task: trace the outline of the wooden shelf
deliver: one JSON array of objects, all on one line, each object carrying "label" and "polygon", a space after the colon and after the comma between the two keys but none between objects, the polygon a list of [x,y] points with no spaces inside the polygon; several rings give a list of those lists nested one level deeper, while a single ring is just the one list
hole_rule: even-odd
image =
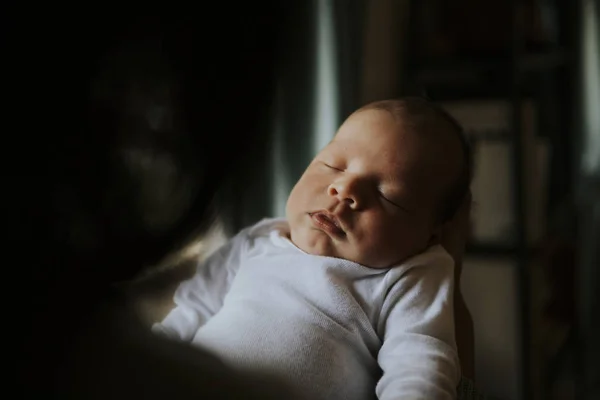
[{"label": "wooden shelf", "polygon": [[515,257],[517,254],[517,250],[515,246],[507,244],[481,243],[469,243],[466,247],[466,254],[470,255],[487,256],[510,256]]},{"label": "wooden shelf", "polygon": [[566,65],[569,60],[569,53],[561,49],[557,50],[534,52],[526,54],[516,60],[516,65],[509,56],[463,58],[437,59],[431,59],[408,66],[414,82],[417,86],[438,90],[445,97],[444,93],[454,91],[467,93],[471,96],[477,95],[479,91],[482,95],[491,96],[507,95],[511,85],[514,67],[517,73],[524,74],[549,70]]},{"label": "wooden shelf", "polygon": [[[452,72],[457,73],[477,73],[493,71],[504,72],[510,72],[513,65],[512,58],[508,55],[502,55],[490,56],[470,57],[432,58],[418,62],[414,65],[409,64],[409,68],[418,73],[437,74],[448,73]],[[559,48],[554,50],[533,52],[527,53],[517,58],[516,63],[517,68],[522,71],[533,71],[559,67],[565,65],[569,59],[569,55],[567,51]]]},{"label": "wooden shelf", "polygon": [[[472,243],[468,243],[466,247],[466,255],[470,255],[488,257],[521,257],[520,249],[516,245],[508,244],[484,243],[474,242]],[[530,256],[535,252],[535,248],[531,247],[526,249],[525,254],[526,256]]]}]

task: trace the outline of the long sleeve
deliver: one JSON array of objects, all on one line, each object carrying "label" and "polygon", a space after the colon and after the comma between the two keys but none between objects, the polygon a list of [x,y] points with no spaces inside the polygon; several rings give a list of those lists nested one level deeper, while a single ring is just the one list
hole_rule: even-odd
[{"label": "long sleeve", "polygon": [[384,300],[378,328],[383,344],[378,355],[378,362],[383,372],[382,377],[375,388],[379,400],[408,399],[448,400],[456,398],[456,388],[460,379],[460,369],[455,340],[453,306],[453,260],[440,248],[416,258],[405,268],[390,288]]},{"label": "long sleeve", "polygon": [[222,307],[224,298],[228,291],[232,281],[239,268],[241,258],[247,238],[247,229],[238,234],[205,260],[198,265],[195,275],[190,279],[181,283],[174,295],[174,301],[176,306],[161,323],[154,324],[152,330],[157,333],[175,339],[188,342],[192,340],[198,329]]}]

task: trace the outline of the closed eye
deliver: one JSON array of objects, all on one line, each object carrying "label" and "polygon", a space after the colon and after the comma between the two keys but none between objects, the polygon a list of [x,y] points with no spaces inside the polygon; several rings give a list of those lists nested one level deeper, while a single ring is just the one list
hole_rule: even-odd
[{"label": "closed eye", "polygon": [[326,163],[323,163],[325,166],[331,169],[338,171],[343,172],[343,169],[335,167],[335,166],[330,165]]},{"label": "closed eye", "polygon": [[410,211],[404,207],[386,197],[382,191],[379,191],[379,194],[382,199],[396,207],[408,213],[410,213]]}]

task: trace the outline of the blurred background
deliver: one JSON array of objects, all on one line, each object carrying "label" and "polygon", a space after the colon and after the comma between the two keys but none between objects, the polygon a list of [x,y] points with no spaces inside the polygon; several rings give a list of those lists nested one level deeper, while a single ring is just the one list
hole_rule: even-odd
[{"label": "blurred background", "polygon": [[[228,181],[220,195],[223,206],[213,234],[197,243],[192,252],[215,247],[230,235],[264,217],[283,216],[286,199],[292,187],[316,152],[332,138],[338,126],[354,110],[371,101],[406,95],[422,95],[441,103],[465,128],[473,144],[476,170],[472,188],[475,202],[461,286],[475,323],[476,385],[487,394],[505,400],[600,399],[600,306],[599,302],[600,230],[600,7],[595,0],[523,0],[501,1],[445,0],[308,0],[286,5],[287,20],[280,38],[281,58],[277,68],[269,120],[264,123],[269,136],[257,151],[256,163]],[[168,212],[175,209],[160,190],[175,181],[176,163],[167,159],[146,159],[141,151],[130,158],[133,174],[140,177],[141,207],[147,227],[177,218]],[[175,286],[162,283],[170,297]],[[164,265],[177,263],[169,258]]]},{"label": "blurred background", "polygon": [[343,1],[313,0],[288,10],[293,16],[282,41],[284,50],[278,73],[270,126],[271,138],[263,144],[266,157],[261,168],[230,183],[229,198],[235,202],[223,224],[227,235],[266,216],[283,216],[287,195],[314,154],[332,138],[338,126],[353,110],[370,101],[405,95],[424,95],[439,102],[462,123],[473,142],[476,170],[472,188],[475,202],[462,287],[475,324],[476,383],[485,393],[504,399],[600,399],[599,329],[598,282],[600,235],[600,83],[599,6],[594,0],[531,0],[509,1],[444,0],[403,0]]}]

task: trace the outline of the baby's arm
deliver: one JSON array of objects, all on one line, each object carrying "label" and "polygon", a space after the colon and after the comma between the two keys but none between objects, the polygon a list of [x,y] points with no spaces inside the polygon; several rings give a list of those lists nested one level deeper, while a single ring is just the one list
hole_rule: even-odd
[{"label": "baby's arm", "polygon": [[379,332],[384,341],[377,359],[384,374],[375,389],[380,400],[414,399],[454,399],[460,378],[460,368],[455,341],[453,307],[453,261],[440,247],[435,252],[429,252],[415,258],[389,290],[384,301],[379,327]]},{"label": "baby's arm", "polygon": [[191,341],[198,329],[222,307],[224,298],[238,269],[247,235],[247,231],[242,231],[205,260],[198,265],[195,275],[190,279],[180,284],[174,295],[175,308],[171,311],[161,323],[154,324],[152,328],[153,331],[171,338],[183,341]]}]

